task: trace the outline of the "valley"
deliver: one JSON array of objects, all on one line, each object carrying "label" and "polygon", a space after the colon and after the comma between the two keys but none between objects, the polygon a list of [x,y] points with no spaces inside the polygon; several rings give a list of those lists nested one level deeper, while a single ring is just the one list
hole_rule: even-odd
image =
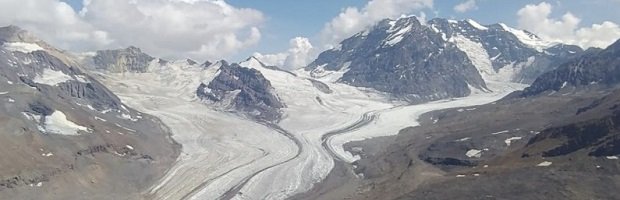
[{"label": "valley", "polygon": [[[303,58],[286,55],[304,53],[300,47],[281,54],[265,55],[256,53],[241,61],[177,59],[178,55],[145,44],[145,50],[132,45],[122,48],[75,52],[59,49],[18,26],[0,27],[0,151],[6,152],[0,158],[0,199],[126,199],[165,200],[241,199],[536,199],[613,199],[620,196],[615,190],[620,184],[620,40],[604,48],[589,48],[497,23],[483,25],[471,19],[457,20],[411,15],[382,17],[339,40],[337,44],[318,47]],[[245,46],[234,36],[215,46],[201,46],[200,50],[182,55],[197,55],[227,45]],[[210,2],[227,12],[234,12],[224,1]],[[290,44],[315,48],[296,37]],[[261,35],[255,27],[249,33],[253,36]],[[203,4],[199,1],[182,4]]]}]

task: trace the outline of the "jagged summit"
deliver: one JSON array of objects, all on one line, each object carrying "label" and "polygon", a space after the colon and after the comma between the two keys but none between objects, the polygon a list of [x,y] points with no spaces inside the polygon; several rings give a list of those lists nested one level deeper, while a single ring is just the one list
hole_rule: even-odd
[{"label": "jagged summit", "polygon": [[253,63],[252,65],[256,66],[267,67],[267,65],[265,64],[259,59],[254,56],[251,56],[249,57],[242,62],[243,63]]}]

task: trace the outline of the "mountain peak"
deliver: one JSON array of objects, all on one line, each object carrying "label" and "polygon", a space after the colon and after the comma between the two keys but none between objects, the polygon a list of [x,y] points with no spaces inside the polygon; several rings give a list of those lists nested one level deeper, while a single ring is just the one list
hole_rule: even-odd
[{"label": "mountain peak", "polygon": [[618,39],[618,40],[607,47],[607,49],[616,49],[620,50],[620,39]]},{"label": "mountain peak", "polygon": [[17,26],[13,25],[11,25],[4,27],[0,27],[0,41],[5,42],[25,42],[32,43],[39,42],[40,40],[34,36],[34,35],[27,31]]},{"label": "mountain peak", "polygon": [[264,63],[254,56],[249,56],[244,62],[240,63],[240,65],[253,68],[257,68],[266,67],[266,65]]}]

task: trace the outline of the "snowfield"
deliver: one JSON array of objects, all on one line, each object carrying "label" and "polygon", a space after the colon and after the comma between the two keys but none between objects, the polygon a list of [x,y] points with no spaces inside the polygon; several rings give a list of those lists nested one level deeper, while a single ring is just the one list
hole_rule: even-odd
[{"label": "snowfield", "polygon": [[36,51],[42,51],[45,49],[35,43],[15,42],[7,42],[2,45],[2,47],[5,49],[15,52],[30,53]]},{"label": "snowfield", "polygon": [[[257,59],[251,58],[239,65],[259,70],[271,83],[280,99],[287,106],[282,109],[283,117],[277,124],[258,123],[199,101],[195,93],[199,83],[208,84],[217,75],[220,64],[216,63],[206,68],[180,61],[164,67],[153,61],[147,73],[121,73],[117,74],[97,73],[97,77],[119,96],[124,103],[140,111],[160,118],[170,129],[175,140],[183,145],[182,154],[174,165],[159,182],[144,193],[154,199],[282,199],[311,189],[313,185],[323,180],[334,166],[334,159],[352,163],[358,158],[343,150],[343,143],[396,134],[403,128],[418,125],[417,119],[424,113],[440,109],[471,106],[492,102],[515,90],[523,88],[523,85],[487,81],[490,92],[476,91],[467,97],[413,105],[391,100],[387,95],[370,89],[358,88],[336,82],[338,74],[328,75],[313,81],[309,72],[299,71],[292,73],[265,67]],[[328,86],[327,90],[317,85]]]},{"label": "snowfield", "polygon": [[55,111],[49,116],[45,116],[45,126],[44,128],[46,133],[56,134],[69,135],[78,135],[80,131],[88,132],[88,128],[78,125],[71,121],[69,121],[64,113],[60,111]]}]

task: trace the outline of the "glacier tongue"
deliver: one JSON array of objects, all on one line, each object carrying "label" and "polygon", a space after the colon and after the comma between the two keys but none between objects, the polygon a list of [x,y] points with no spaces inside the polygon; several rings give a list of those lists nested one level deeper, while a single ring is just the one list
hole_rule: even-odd
[{"label": "glacier tongue", "polygon": [[148,195],[155,199],[181,199],[193,197],[199,199],[217,199],[226,194],[229,189],[261,170],[294,157],[298,150],[296,145],[289,138],[266,126],[227,112],[218,111],[196,100],[195,90],[201,82],[206,82],[217,73],[217,63],[205,68],[197,65],[190,65],[186,62],[174,62],[164,66],[153,63],[145,73],[103,73],[100,80],[119,96],[123,102],[141,111],[158,117],[169,127],[175,140],[183,145],[182,152],[176,163],[159,182],[148,191]]},{"label": "glacier tongue", "polygon": [[[482,44],[473,41],[461,35],[457,34],[451,38],[451,41],[455,43],[459,49],[466,53],[469,58],[472,62],[472,63],[478,70],[480,74],[485,81],[494,79],[496,73],[492,66],[491,59],[489,55],[482,45]],[[509,80],[503,80],[506,81],[511,81]]]}]

